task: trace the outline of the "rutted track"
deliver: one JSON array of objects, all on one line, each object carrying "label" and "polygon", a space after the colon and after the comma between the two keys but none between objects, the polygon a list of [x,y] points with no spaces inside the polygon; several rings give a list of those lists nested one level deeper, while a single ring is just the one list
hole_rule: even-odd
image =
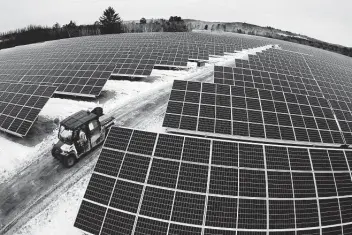
[{"label": "rutted track", "polygon": [[[12,234],[32,218],[45,208],[54,200],[87,174],[91,173],[96,162],[100,148],[89,155],[85,157],[80,161],[71,169],[65,169],[58,161],[53,158],[48,150],[44,151],[39,160],[32,163],[21,172],[4,183],[0,185],[0,234]],[[156,118],[164,115],[165,110],[171,88],[171,83],[164,86],[153,90],[150,92],[138,96],[127,104],[120,105],[107,115],[115,117],[117,125],[135,128],[142,128],[146,126]],[[212,69],[204,69],[193,77],[188,78],[197,81],[207,81],[211,79]]]}]

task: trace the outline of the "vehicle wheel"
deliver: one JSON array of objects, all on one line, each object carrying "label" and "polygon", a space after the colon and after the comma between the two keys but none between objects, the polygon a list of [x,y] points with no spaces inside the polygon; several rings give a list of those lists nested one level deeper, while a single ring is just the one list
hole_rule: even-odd
[{"label": "vehicle wheel", "polygon": [[60,150],[56,148],[53,148],[51,152],[53,157],[56,158],[60,155]]},{"label": "vehicle wheel", "polygon": [[75,156],[71,155],[68,156],[67,155],[64,159],[64,163],[63,161],[65,167],[70,168],[75,165],[76,161],[76,160]]}]

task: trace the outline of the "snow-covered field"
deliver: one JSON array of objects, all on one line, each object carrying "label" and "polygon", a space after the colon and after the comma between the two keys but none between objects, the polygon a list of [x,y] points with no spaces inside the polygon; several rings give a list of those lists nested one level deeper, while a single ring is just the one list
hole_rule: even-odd
[{"label": "snow-covered field", "polygon": [[[198,68],[195,63],[189,63],[189,70],[185,71],[171,71],[154,70],[150,79],[136,82],[126,81],[117,81],[109,80],[106,84],[103,90],[102,95],[98,100],[92,101],[84,101],[54,98],[50,99],[40,114],[39,119],[46,120],[46,123],[52,123],[54,127],[42,132],[44,137],[36,143],[29,144],[24,140],[15,143],[12,138],[2,134],[0,136],[0,184],[4,182],[14,175],[20,173],[22,169],[34,161],[38,160],[44,151],[48,151],[56,140],[57,124],[61,120],[70,115],[80,110],[88,110],[98,106],[103,107],[105,113],[111,112],[114,108],[122,106],[138,96],[149,92],[153,92],[154,88],[164,86],[172,83],[174,79],[178,79],[182,80],[189,79],[205,71],[212,71],[214,65],[231,65],[236,58],[247,59],[249,54],[264,50],[272,46],[270,46],[244,51],[239,53],[226,55],[220,58],[211,58],[210,62],[204,67]],[[73,227],[74,221],[87,185],[91,175],[86,175],[67,191],[61,195],[20,229],[15,234],[27,235],[34,234],[61,234],[75,234],[80,235],[84,233]],[[162,118],[159,117],[142,128],[146,130],[162,132]],[[35,128],[41,129],[40,122],[37,127]]]}]

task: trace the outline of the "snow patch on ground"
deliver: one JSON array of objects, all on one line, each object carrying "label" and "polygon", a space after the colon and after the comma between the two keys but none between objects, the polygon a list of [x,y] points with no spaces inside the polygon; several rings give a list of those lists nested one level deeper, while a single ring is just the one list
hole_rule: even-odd
[{"label": "snow patch on ground", "polygon": [[56,140],[56,133],[53,132],[52,134],[47,136],[42,142],[38,144],[33,147],[26,146],[22,144],[14,142],[4,137],[0,136],[0,184],[19,172],[24,168],[34,161],[38,160],[41,156],[40,154],[43,149],[49,149]]},{"label": "snow patch on ground", "polygon": [[24,226],[20,230],[15,233],[15,235],[32,235],[41,234],[52,235],[56,234],[75,235],[82,235],[83,233],[78,229],[73,226],[79,208],[91,175],[87,175],[76,183],[76,184],[65,193],[52,203],[39,214],[33,218]]},{"label": "snow patch on ground", "polygon": [[[1,161],[0,170],[0,183],[4,181],[4,179],[10,177],[11,172],[15,172],[16,171],[15,166],[21,164],[25,161],[26,157],[29,152],[33,151],[33,149],[29,147],[13,142],[5,138],[0,138],[0,163]],[[13,158],[12,156],[17,156]]]},{"label": "snow patch on ground", "polygon": [[302,39],[306,39],[307,41],[307,37],[298,35],[289,35],[282,33],[278,33],[278,35],[285,36],[286,37],[290,37]]},{"label": "snow patch on ground", "polygon": [[235,54],[229,54],[224,57],[227,60],[217,63],[217,65],[222,66],[235,67],[235,65],[234,60],[237,59],[247,60],[249,59],[248,55],[254,55],[257,53],[273,48],[273,45],[266,45],[266,46],[255,48],[244,50],[241,51]]}]

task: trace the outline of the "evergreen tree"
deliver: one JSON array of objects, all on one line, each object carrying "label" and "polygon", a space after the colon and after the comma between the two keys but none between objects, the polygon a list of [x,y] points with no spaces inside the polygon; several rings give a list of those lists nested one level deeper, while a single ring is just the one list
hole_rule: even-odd
[{"label": "evergreen tree", "polygon": [[112,7],[108,7],[103,13],[103,14],[99,19],[99,20],[101,24],[101,30],[103,34],[107,34],[120,33],[122,32],[122,21],[118,13],[116,13],[114,9]]}]

